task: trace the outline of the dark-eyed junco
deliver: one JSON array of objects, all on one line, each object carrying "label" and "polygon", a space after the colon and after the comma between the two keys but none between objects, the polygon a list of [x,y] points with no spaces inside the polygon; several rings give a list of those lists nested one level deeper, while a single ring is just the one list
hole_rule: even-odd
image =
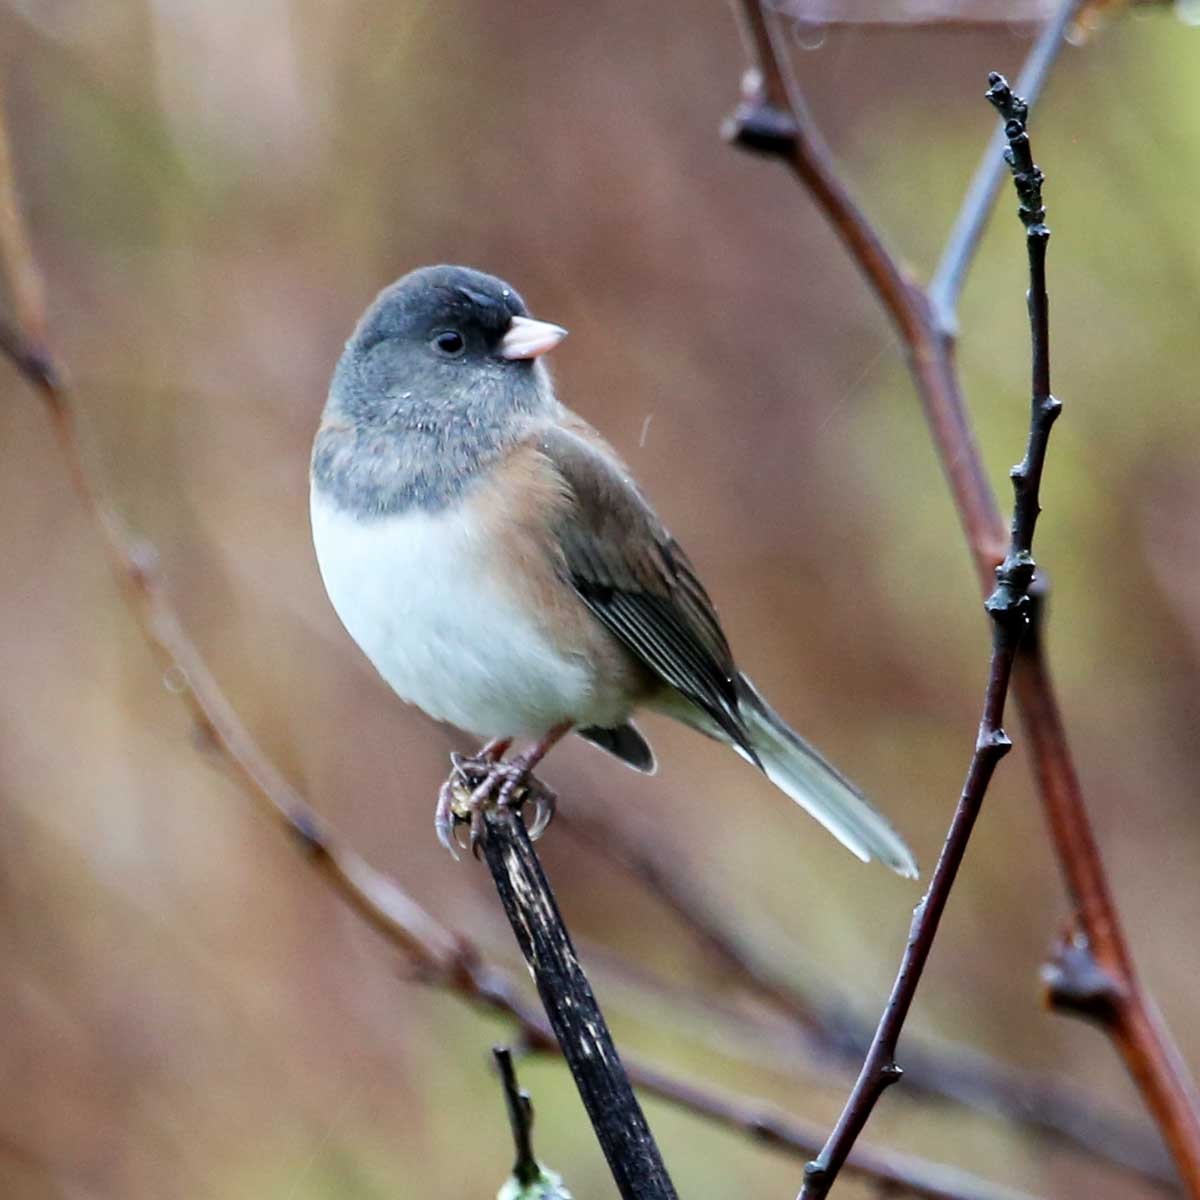
[{"label": "dark-eyed junco", "polygon": [[[345,627],[393,690],[431,715],[491,741],[480,754],[488,772],[474,799],[505,802],[556,741],[572,730],[643,772],[654,771],[654,754],[629,717],[639,707],[661,712],[734,747],[864,861],[878,858],[902,875],[916,876],[916,865],[902,838],[844,777],[788,727],[737,669],[712,604],[691,563],[648,504],[618,456],[588,424],[558,402],[540,357],[562,341],[564,328],[531,318],[518,292],[494,277],[462,267],[438,266],[416,270],[383,291],[362,317],[336,368],[311,460],[311,517],[318,562],[329,596]],[[456,816],[445,793],[438,811],[438,834],[449,847]],[[532,738],[531,748],[505,763],[503,754],[515,738]]]}]

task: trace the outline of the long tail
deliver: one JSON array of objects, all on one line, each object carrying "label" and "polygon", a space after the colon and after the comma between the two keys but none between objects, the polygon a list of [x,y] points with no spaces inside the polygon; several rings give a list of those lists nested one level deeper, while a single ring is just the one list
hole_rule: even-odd
[{"label": "long tail", "polygon": [[[904,877],[917,878],[917,863],[902,837],[885,817],[873,808],[858,789],[799,736],[771,707],[743,674],[738,680],[739,706],[762,770],[770,780],[810,814],[856,856],[865,862],[877,859]],[[728,743],[730,738],[707,716],[677,694],[655,706],[709,736]],[[742,748],[733,746],[745,758],[752,761]]]},{"label": "long tail", "polygon": [[867,801],[858,789],[785,723],[743,674],[739,681],[739,704],[766,776],[802,807],[859,858],[866,862],[876,858],[904,877],[917,878],[917,863],[905,842],[889,821]]}]

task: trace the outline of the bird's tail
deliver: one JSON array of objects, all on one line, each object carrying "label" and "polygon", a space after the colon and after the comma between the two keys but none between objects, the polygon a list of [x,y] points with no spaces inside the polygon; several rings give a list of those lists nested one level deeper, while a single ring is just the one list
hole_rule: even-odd
[{"label": "bird's tail", "polygon": [[[887,819],[868,802],[858,789],[799,736],[771,707],[743,674],[738,681],[739,709],[749,734],[749,742],[760,760],[758,764],[770,780],[810,814],[857,857],[866,862],[877,859],[904,877],[917,878],[917,864],[904,840]],[[730,738],[707,715],[676,694],[661,709],[709,736],[729,743]],[[740,755],[752,761],[744,749],[735,745]]]},{"label": "bird's tail", "polygon": [[743,674],[739,680],[739,705],[764,771],[768,778],[802,807],[863,862],[878,859],[903,877],[916,878],[919,872],[914,857],[900,834],[865,798],[857,788],[786,724]]}]

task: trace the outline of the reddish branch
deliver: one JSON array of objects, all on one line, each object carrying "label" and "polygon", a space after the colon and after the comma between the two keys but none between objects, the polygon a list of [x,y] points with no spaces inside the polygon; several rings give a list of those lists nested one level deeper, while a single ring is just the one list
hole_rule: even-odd
[{"label": "reddish branch", "polygon": [[[905,348],[913,377],[947,476],[985,594],[1003,554],[1004,528],[966,413],[953,356],[952,311],[961,277],[983,224],[974,214],[993,203],[989,187],[973,188],[963,209],[973,232],[963,240],[954,257],[957,280],[943,295],[936,311],[928,293],[903,272],[838,177],[830,155],[806,117],[779,35],[759,0],[739,0],[747,39],[757,70],[748,77],[747,95],[732,122],[730,133],[741,145],[781,158],[808,189],[891,316]],[[1040,637],[1037,630],[1025,642],[1012,681],[1028,734],[1039,789],[1074,910],[1070,927],[1049,968],[1049,1002],[1062,1011],[1081,1012],[1098,1022],[1116,1043],[1165,1139],[1191,1196],[1200,1197],[1200,1101],[1169,1035],[1138,978],[1108,885],[1070,752]],[[1064,0],[1037,50],[1057,40],[1078,4]],[[1042,55],[1042,74],[1052,55]]]},{"label": "reddish branch", "polygon": [[[153,547],[132,537],[87,473],[74,419],[74,400],[63,371],[49,351],[41,279],[19,216],[4,120],[0,111],[0,283],[7,287],[15,318],[0,324],[0,349],[46,404],[74,486],[86,510],[96,523],[103,550],[129,608],[157,661],[183,683],[179,692],[209,744],[235,772],[250,796],[298,843],[310,864],[389,944],[402,952],[413,977],[512,1021],[526,1050],[556,1053],[560,1047],[545,1016],[525,999],[510,974],[487,962],[469,937],[441,925],[396,883],[345,846],[256,743],[182,627],[158,575]],[[820,1145],[820,1133],[756,1101],[672,1077],[650,1065],[626,1059],[628,1078],[642,1090],[714,1123],[740,1131],[768,1145],[807,1157]],[[988,1185],[967,1174],[913,1157],[876,1149],[855,1148],[846,1168],[881,1186],[925,1200],[1030,1200],[1027,1196]]]}]

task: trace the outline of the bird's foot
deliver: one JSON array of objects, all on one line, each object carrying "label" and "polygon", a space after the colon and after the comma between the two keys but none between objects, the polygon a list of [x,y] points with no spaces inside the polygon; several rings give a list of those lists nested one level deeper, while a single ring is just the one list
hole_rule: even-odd
[{"label": "bird's foot", "polygon": [[[555,812],[556,794],[531,774],[532,764],[519,757],[507,762],[499,760],[488,746],[477,756],[452,755],[452,772],[440,790],[435,816],[435,828],[439,841],[457,859],[457,850],[469,848],[476,858],[484,832],[485,812],[490,805],[521,811],[526,803],[533,801],[535,814],[526,827],[532,841],[538,839],[549,824]],[[460,831],[465,826],[468,830],[466,844],[461,840]]]},{"label": "bird's foot", "polygon": [[462,809],[465,793],[469,804],[469,796],[481,780],[501,758],[511,743],[511,739],[496,738],[489,741],[474,756],[451,752],[452,774],[441,786],[435,811],[435,831],[439,841],[457,861],[457,826],[456,807]]}]

